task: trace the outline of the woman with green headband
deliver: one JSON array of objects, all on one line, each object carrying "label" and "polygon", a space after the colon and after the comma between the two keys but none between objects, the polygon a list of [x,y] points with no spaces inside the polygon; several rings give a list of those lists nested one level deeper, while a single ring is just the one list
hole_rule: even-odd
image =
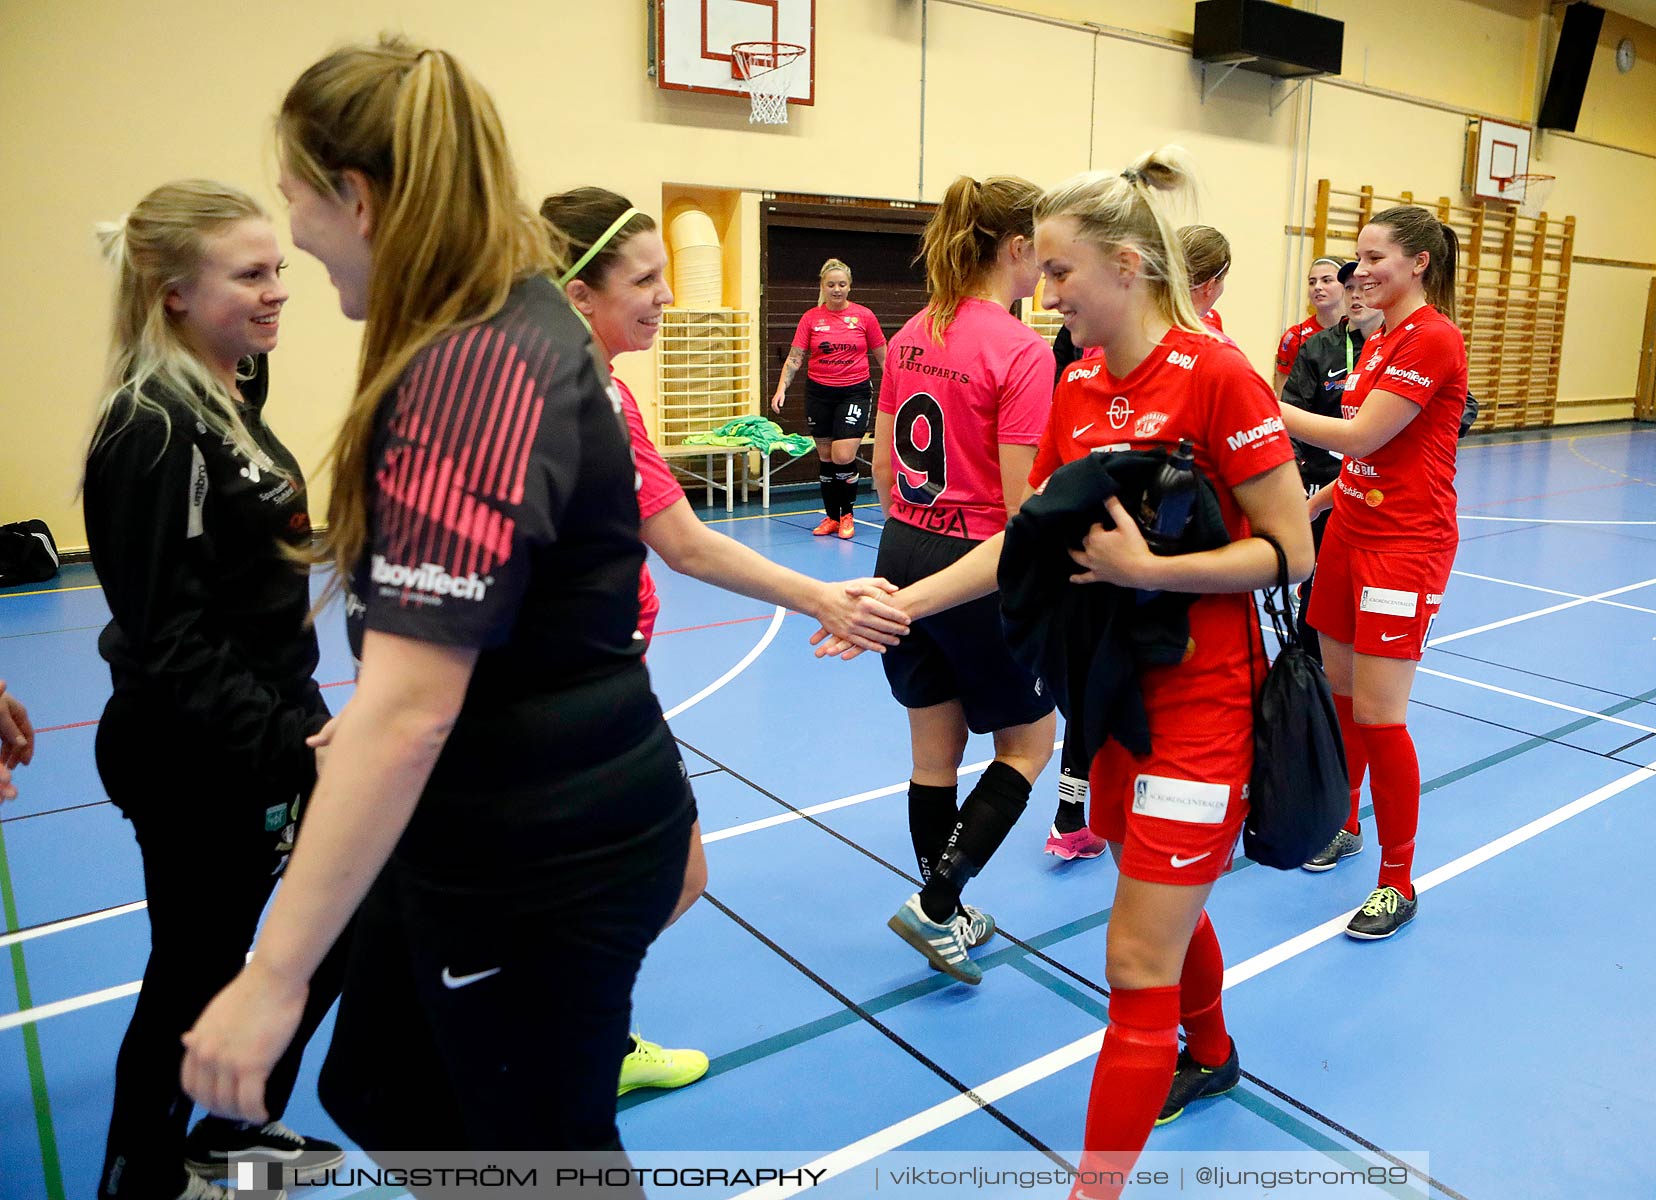
[{"label": "woman with green headband", "polygon": [[[775,564],[750,548],[713,530],[696,517],[683,491],[649,438],[636,401],[621,379],[612,377],[631,434],[642,539],[675,570],[720,588],[812,615],[860,648],[882,651],[908,630],[907,616],[880,600],[895,588],[881,579],[862,579],[840,584],[822,582]],[[657,334],[662,309],[673,300],[666,278],[667,255],[655,221],[621,196],[601,188],[585,187],[545,198],[540,213],[568,243],[574,262],[560,277],[572,304],[588,323],[600,355],[609,363],[619,354],[649,349]],[[640,1087],[676,1088],[693,1082],[706,1072],[708,1060],[699,1050],[667,1049],[629,1032],[619,1085],[621,1095]],[[669,925],[700,897],[708,875],[698,825],[693,829],[684,885]],[[648,566],[640,574],[640,633],[648,646],[660,605]]]}]

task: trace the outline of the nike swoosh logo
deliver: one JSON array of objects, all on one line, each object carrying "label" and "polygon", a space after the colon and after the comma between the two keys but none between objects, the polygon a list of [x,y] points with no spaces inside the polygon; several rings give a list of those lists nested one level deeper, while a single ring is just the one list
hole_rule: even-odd
[{"label": "nike swoosh logo", "polygon": [[1383,863],[1383,867],[1390,868],[1401,868],[1405,864],[1399,863]]},{"label": "nike swoosh logo", "polygon": [[1170,856],[1170,863],[1176,870],[1187,866],[1211,856],[1211,851],[1189,858],[1182,858],[1177,855]]},{"label": "nike swoosh logo", "polygon": [[454,976],[446,965],[441,974],[441,980],[445,987],[452,990],[464,987],[500,973],[502,969],[498,967],[471,974]]},{"label": "nike swoosh logo", "polygon": [[1327,374],[1328,379],[1332,379],[1345,373],[1345,368],[1339,368],[1334,370],[1330,370]]},{"label": "nike swoosh logo", "polygon": [[1093,427],[1096,421],[1072,430],[1072,439],[1078,438]]},{"label": "nike swoosh logo", "polygon": [[1387,643],[1402,639],[1403,638],[1409,636],[1408,634],[1388,635],[1381,634],[1380,640]]}]

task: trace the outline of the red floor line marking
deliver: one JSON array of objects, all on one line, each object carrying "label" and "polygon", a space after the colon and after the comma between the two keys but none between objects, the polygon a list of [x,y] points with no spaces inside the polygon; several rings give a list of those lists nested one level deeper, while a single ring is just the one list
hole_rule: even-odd
[{"label": "red floor line marking", "polygon": [[773,614],[764,614],[749,617],[669,630],[657,630],[653,636],[659,637],[686,632],[690,632],[763,620],[769,621],[773,618]]},{"label": "red floor line marking", "polygon": [[36,735],[52,732],[80,728],[97,725],[99,720],[92,720],[41,728],[35,731]]}]

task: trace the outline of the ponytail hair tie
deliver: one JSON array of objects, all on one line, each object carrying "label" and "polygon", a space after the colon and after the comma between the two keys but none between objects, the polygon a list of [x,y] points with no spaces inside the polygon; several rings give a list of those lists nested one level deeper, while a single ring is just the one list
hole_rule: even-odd
[{"label": "ponytail hair tie", "polygon": [[1137,184],[1144,182],[1144,176],[1142,172],[1134,168],[1130,167],[1125,169],[1121,172],[1121,177],[1125,179],[1130,183]]}]

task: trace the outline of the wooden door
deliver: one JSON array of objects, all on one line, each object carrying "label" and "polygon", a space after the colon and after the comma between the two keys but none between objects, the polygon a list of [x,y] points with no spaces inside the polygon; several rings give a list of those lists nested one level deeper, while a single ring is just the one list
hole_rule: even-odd
[{"label": "wooden door", "polygon": [[[801,315],[818,302],[818,274],[825,259],[838,258],[852,268],[852,300],[874,311],[888,340],[925,303],[924,267],[913,263],[930,209],[891,208],[878,201],[867,205],[766,202],[762,209],[761,402],[763,412],[789,432],[806,432],[804,407],[805,371],[797,373],[781,414],[770,413],[769,405]],[[814,455],[808,454],[774,473],[777,483],[816,482]],[[882,373],[873,368],[872,387],[877,398]]]}]

